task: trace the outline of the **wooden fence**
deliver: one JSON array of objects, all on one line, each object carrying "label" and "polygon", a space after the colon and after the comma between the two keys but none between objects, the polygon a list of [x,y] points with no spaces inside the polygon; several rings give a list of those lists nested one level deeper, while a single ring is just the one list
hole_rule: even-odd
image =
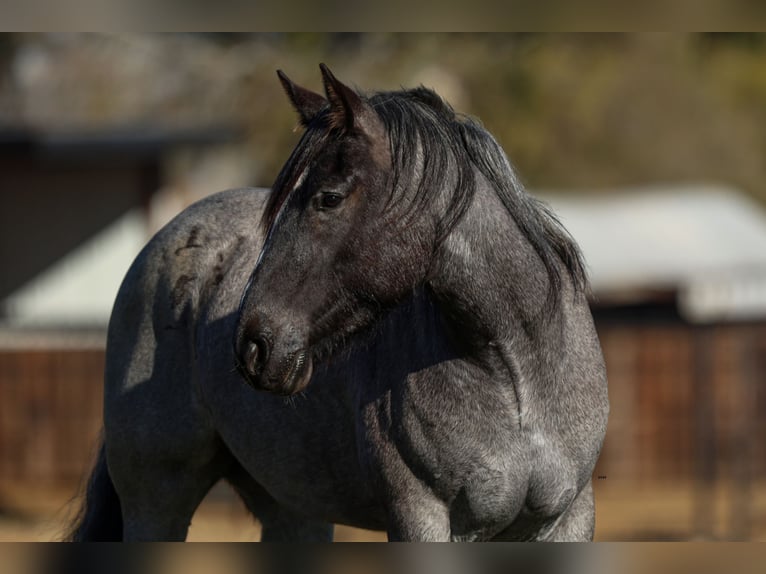
[{"label": "wooden fence", "polygon": [[599,332],[608,370],[611,413],[607,436],[597,472],[620,480],[642,482],[693,480],[709,480],[713,477],[735,477],[746,473],[752,478],[766,478],[766,444],[758,438],[766,428],[766,325],[722,325],[701,327],[670,322],[655,324],[599,324]]},{"label": "wooden fence", "polygon": [[0,349],[0,482],[24,481],[29,484],[59,486],[77,484],[92,461],[102,422],[104,350],[99,348],[67,349]]}]

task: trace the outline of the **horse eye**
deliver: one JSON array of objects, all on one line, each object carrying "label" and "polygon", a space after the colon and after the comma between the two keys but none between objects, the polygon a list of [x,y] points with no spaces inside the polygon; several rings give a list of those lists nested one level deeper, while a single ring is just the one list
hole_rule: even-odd
[{"label": "horse eye", "polygon": [[338,206],[343,201],[343,196],[335,193],[323,193],[320,198],[319,204],[322,209],[332,209]]}]

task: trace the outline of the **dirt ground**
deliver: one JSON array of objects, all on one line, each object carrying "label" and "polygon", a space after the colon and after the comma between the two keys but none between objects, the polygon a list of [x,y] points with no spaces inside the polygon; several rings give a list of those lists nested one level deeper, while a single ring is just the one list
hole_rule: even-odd
[{"label": "dirt ground", "polygon": [[[60,540],[65,530],[68,519],[74,512],[74,507],[69,502],[72,490],[39,486],[34,488],[23,485],[0,484],[0,542],[45,541]],[[219,485],[206,498],[195,513],[188,535],[188,540],[202,542],[231,541],[235,542],[256,541],[260,539],[260,526],[250,515],[238,499],[223,485]],[[364,530],[338,525],[335,530],[335,541],[386,541],[385,533]]]},{"label": "dirt ground", "polygon": [[[595,540],[720,540],[743,539],[766,541],[766,483],[751,489],[747,506],[749,517],[743,516],[741,503],[737,506],[736,490],[723,484],[706,497],[689,485],[655,485],[650,489],[614,484],[598,484],[596,490],[597,520]],[[55,489],[24,486],[0,485],[0,541],[48,541],[60,539],[72,507],[66,505],[70,494]],[[188,539],[192,541],[258,541],[260,533],[259,525],[224,486],[218,486],[204,501],[193,518]],[[385,533],[336,526],[335,541],[385,541]]]}]

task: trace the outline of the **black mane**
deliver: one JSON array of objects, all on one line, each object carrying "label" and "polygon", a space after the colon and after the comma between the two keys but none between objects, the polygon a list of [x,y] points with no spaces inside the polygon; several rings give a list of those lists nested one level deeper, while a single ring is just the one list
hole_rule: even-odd
[{"label": "black mane", "polygon": [[[534,248],[547,270],[550,283],[549,301],[558,301],[561,289],[563,269],[568,274],[575,290],[581,292],[588,288],[583,258],[575,242],[546,205],[526,192],[514,172],[503,150],[493,137],[477,120],[458,114],[432,90],[420,87],[415,89],[374,93],[366,99],[380,117],[389,135],[392,160],[393,182],[390,190],[393,201],[399,188],[408,186],[419,162],[418,150],[427,150],[422,153],[423,166],[410,208],[417,209],[431,200],[435,192],[443,188],[445,174],[456,173],[449,207],[440,223],[439,242],[447,237],[470,205],[476,189],[474,167],[480,171],[493,188],[523,234]],[[264,212],[262,223],[267,228],[272,224],[294,184],[295,180],[328,137],[333,137],[327,118],[329,110],[325,109],[314,118],[277,179]]]}]

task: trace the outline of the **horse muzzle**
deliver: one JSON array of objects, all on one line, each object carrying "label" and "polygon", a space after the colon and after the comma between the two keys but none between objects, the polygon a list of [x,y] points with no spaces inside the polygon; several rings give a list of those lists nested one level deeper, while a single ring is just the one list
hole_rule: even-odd
[{"label": "horse muzzle", "polygon": [[255,389],[282,395],[291,395],[303,391],[309,384],[313,371],[313,358],[306,346],[292,331],[288,331],[288,335],[283,337],[275,336],[272,331],[258,328],[255,322],[250,322],[237,338],[234,351],[238,370],[248,384]]}]

